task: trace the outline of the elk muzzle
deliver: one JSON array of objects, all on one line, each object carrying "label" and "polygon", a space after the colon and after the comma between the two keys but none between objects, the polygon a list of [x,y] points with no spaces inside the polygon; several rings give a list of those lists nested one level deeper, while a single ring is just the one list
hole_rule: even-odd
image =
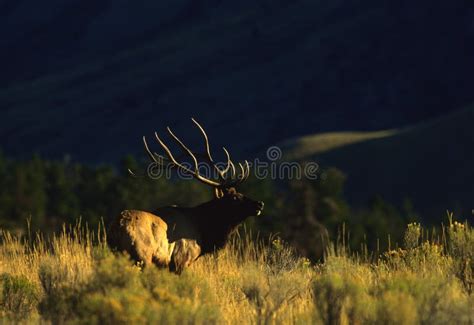
[{"label": "elk muzzle", "polygon": [[263,212],[264,206],[264,202],[262,201],[258,201],[257,204],[256,212],[256,216],[258,216]]}]

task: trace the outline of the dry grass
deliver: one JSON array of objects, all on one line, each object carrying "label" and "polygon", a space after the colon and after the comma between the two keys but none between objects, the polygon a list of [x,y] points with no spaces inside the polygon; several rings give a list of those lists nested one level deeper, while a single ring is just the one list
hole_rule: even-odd
[{"label": "dry grass", "polygon": [[450,223],[439,236],[423,237],[424,230],[417,224],[408,225],[405,237],[405,248],[389,251],[378,257],[358,256],[350,253],[340,245],[338,250],[328,247],[325,263],[313,265],[308,260],[298,257],[293,250],[276,237],[267,241],[251,240],[252,236],[234,236],[225,249],[215,254],[202,257],[180,276],[152,268],[142,270],[124,256],[112,254],[105,245],[105,235],[102,231],[90,232],[78,224],[50,238],[44,238],[39,234],[19,239],[6,232],[1,232],[0,259],[0,316],[3,321],[21,321],[33,323],[153,323],[286,324],[290,323],[345,324],[385,323],[390,324],[472,324],[474,317],[472,287],[473,275],[474,230],[466,223],[453,222],[451,215]]}]

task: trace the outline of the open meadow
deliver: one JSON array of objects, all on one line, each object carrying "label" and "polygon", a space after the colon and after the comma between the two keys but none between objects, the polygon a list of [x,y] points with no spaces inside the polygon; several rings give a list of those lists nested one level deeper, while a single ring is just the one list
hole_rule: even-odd
[{"label": "open meadow", "polygon": [[105,243],[103,227],[91,232],[80,225],[65,227],[62,233],[46,238],[39,233],[26,235],[20,239],[5,230],[0,235],[0,316],[2,322],[46,323],[129,324],[135,323],[238,324],[372,324],[473,324],[474,318],[473,273],[474,231],[469,224],[454,221],[451,215],[446,226],[437,232],[424,229],[418,224],[409,224],[405,232],[403,248],[392,248],[385,252],[369,252],[362,246],[360,252],[350,252],[346,246],[344,233],[334,242],[328,244],[323,262],[313,263],[296,255],[291,247],[277,237],[263,241],[250,234],[233,236],[226,248],[212,255],[203,256],[180,276],[154,267],[143,268],[134,264],[125,256],[111,252]]}]

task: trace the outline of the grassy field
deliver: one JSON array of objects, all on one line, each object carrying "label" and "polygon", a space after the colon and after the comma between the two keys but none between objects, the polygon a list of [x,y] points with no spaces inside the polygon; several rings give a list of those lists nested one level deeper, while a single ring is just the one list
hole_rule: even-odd
[{"label": "grassy field", "polygon": [[407,225],[404,247],[377,254],[363,250],[358,253],[350,252],[345,248],[344,235],[336,243],[328,245],[325,261],[314,265],[305,259],[297,257],[291,248],[276,237],[265,242],[251,240],[252,236],[234,236],[225,249],[211,256],[202,257],[180,276],[154,268],[142,269],[124,256],[111,253],[104,243],[105,234],[101,231],[91,232],[80,226],[65,228],[62,233],[47,239],[38,234],[19,239],[7,232],[1,232],[0,261],[0,321],[9,321],[67,323],[111,323],[115,324],[138,323],[242,323],[259,324],[286,323],[337,324],[472,324],[474,317],[473,275],[474,231],[468,224],[452,221],[452,215],[440,234],[429,233],[418,224]]}]

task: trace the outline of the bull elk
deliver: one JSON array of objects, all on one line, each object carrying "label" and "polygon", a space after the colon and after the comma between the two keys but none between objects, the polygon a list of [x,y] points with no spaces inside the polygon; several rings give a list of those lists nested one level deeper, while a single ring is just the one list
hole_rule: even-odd
[{"label": "bull elk", "polygon": [[[163,267],[169,267],[179,273],[193,262],[199,255],[210,253],[224,246],[229,235],[239,224],[249,217],[260,215],[265,204],[261,201],[255,201],[238,192],[235,188],[246,180],[250,174],[249,162],[235,164],[231,159],[228,151],[223,147],[227,160],[225,167],[219,167],[212,157],[208,137],[204,129],[196,120],[192,119],[204,138],[205,149],[204,160],[217,172],[218,180],[200,175],[198,158],[168,127],[167,131],[183,151],[193,162],[195,168],[190,168],[177,160],[169,148],[155,131],[155,137],[165,153],[172,166],[189,175],[204,184],[214,189],[215,196],[212,200],[193,207],[186,207],[170,206],[157,209],[152,214],[144,211],[128,210],[122,212],[120,216],[113,221],[109,229],[109,246],[128,252],[136,261],[141,261],[146,265],[153,264]],[[144,148],[152,163],[159,167],[163,167],[165,158],[151,151],[145,137],[143,137]]]}]

